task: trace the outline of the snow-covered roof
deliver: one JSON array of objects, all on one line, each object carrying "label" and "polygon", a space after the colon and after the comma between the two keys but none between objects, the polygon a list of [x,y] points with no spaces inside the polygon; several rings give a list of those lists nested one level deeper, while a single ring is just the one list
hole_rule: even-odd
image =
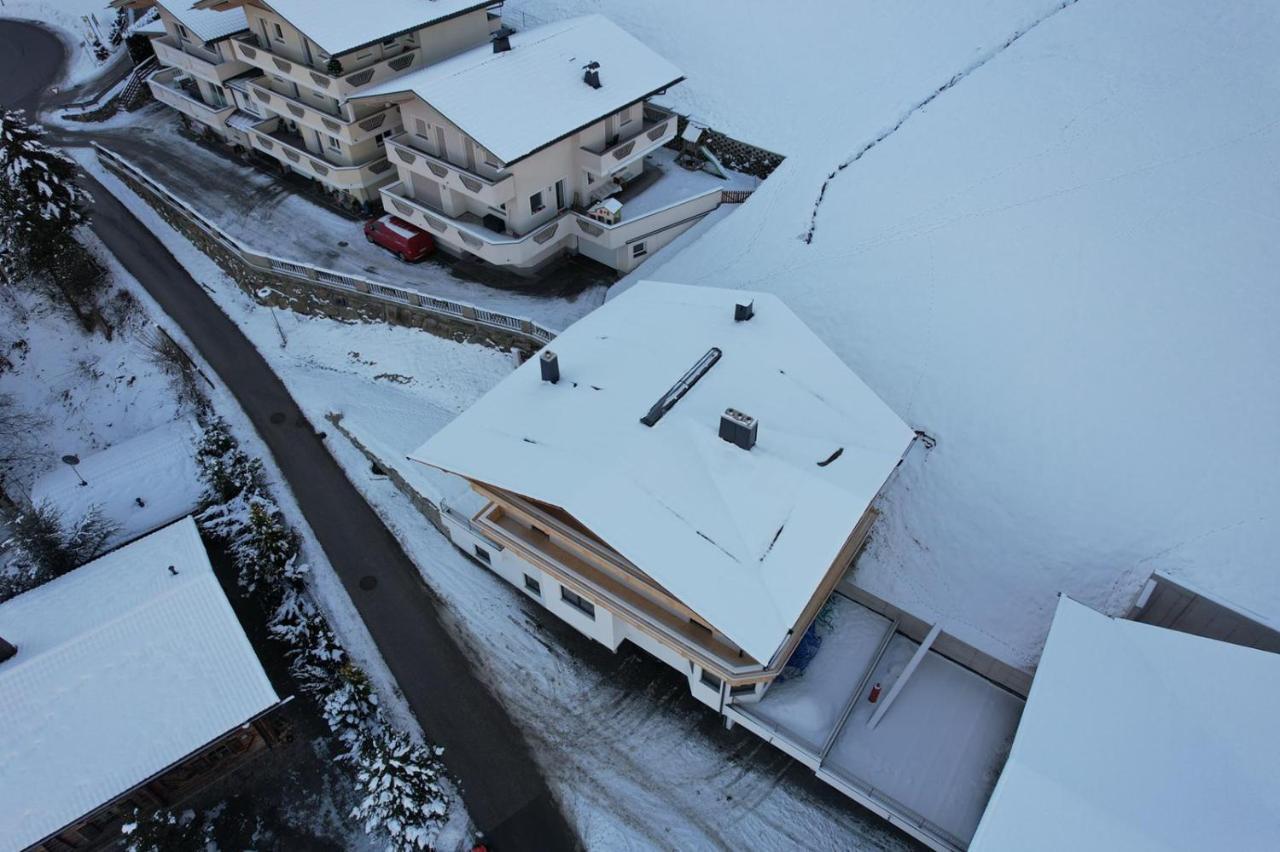
[{"label": "snow-covered roof", "polygon": [[1280,706],[1280,655],[1105,616],[1062,596],[1009,757],[970,848],[976,852],[1020,852],[1025,849],[1110,851],[1274,848],[1280,827],[1280,739],[1276,736],[1275,709]]},{"label": "snow-covered roof", "polygon": [[610,213],[617,213],[623,209],[623,204],[617,198],[611,197],[595,203],[592,209],[602,209]]},{"label": "snow-covered roof", "polygon": [[0,666],[0,849],[20,849],[41,840],[279,702],[277,696],[214,575],[193,520],[187,518],[0,605],[0,635],[17,647],[17,654]]},{"label": "snow-covered roof", "polygon": [[[602,15],[587,15],[515,33],[510,38],[511,50],[496,54],[488,44],[361,91],[361,96],[410,93],[418,96],[507,164],[683,79],[679,69]],[[601,87],[596,89],[584,82],[584,66],[593,61],[600,64]]]},{"label": "snow-covered roof", "polygon": [[346,0],[265,0],[265,4],[331,55],[337,55],[406,32],[443,21],[492,4],[493,0],[478,3],[473,0],[379,0],[369,9]]},{"label": "snow-covered roof", "polygon": [[215,42],[249,29],[247,18],[242,8],[236,7],[221,11],[192,8],[192,0],[170,0],[166,2],[156,2],[157,5],[183,25],[194,35],[205,43]]},{"label": "snow-covered roof", "polygon": [[[83,456],[75,470],[61,463],[33,483],[30,500],[35,504],[48,503],[59,512],[67,524],[75,523],[94,506],[119,528],[110,543],[130,540],[184,516],[195,510],[205,491],[194,454],[200,431],[192,420],[180,419],[163,425],[99,452]],[[81,476],[89,485],[81,485]]]},{"label": "snow-covered roof", "polygon": [[[786,638],[852,530],[914,438],[912,431],[777,298],[766,294],[643,281],[574,324],[549,344],[558,356],[561,378],[556,385],[541,381],[537,358],[522,366],[412,454],[412,459],[562,508],[760,662],[768,661]],[[652,428],[641,424],[640,418],[714,346],[722,356]],[[758,419],[758,444],[749,452],[717,437],[721,415],[730,406]],[[734,303],[754,300],[754,318],[735,323]]]}]

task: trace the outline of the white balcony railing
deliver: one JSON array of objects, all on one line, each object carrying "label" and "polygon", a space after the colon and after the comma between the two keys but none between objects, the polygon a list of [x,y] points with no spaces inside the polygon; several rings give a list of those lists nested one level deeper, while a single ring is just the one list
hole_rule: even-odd
[{"label": "white balcony railing", "polygon": [[251,81],[247,85],[253,98],[279,115],[291,117],[298,123],[325,134],[335,136],[348,145],[357,144],[396,126],[399,118],[399,106],[393,106],[355,121],[349,121],[291,97],[278,93],[259,83]]},{"label": "white balcony railing", "polygon": [[387,140],[389,157],[398,167],[402,165],[430,179],[446,188],[470,196],[491,207],[497,208],[515,197],[515,177],[509,174],[497,179],[491,179],[406,144],[409,135],[402,133]]},{"label": "white balcony railing", "polygon": [[305,175],[314,177],[324,183],[342,189],[373,189],[395,178],[395,170],[384,156],[366,163],[357,165],[340,165],[327,162],[306,149],[299,138],[295,141],[286,138],[278,132],[279,118],[271,118],[253,126],[251,130],[251,137],[254,148]]},{"label": "white balcony railing", "polygon": [[[217,128],[225,126],[225,120],[235,109],[234,104],[218,107],[209,105],[199,98],[198,94],[181,86],[182,74],[176,67],[157,72],[148,78],[147,83],[154,97],[159,101],[202,123]],[[194,87],[194,81],[189,86]]]},{"label": "white balcony railing", "polygon": [[274,76],[282,77],[340,101],[356,93],[359,89],[401,74],[420,64],[421,52],[418,48],[404,51],[392,57],[336,77],[315,69],[301,62],[281,57],[260,46],[253,36],[244,36],[232,40],[237,58]]},{"label": "white balcony railing", "polygon": [[220,84],[229,78],[249,70],[250,66],[242,62],[225,60],[215,52],[189,46],[183,46],[170,37],[152,39],[151,43],[158,61],[162,66],[177,68],[208,81]]},{"label": "white balcony railing", "polygon": [[596,175],[606,175],[611,174],[643,157],[656,148],[663,146],[675,136],[677,122],[676,115],[646,104],[646,117],[633,135],[619,140],[609,147],[597,151],[589,147],[579,147],[577,154],[578,163],[581,167]]}]

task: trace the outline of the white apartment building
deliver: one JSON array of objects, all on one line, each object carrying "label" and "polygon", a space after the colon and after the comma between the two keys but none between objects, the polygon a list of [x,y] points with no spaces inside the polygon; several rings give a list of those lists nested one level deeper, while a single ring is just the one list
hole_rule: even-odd
[{"label": "white apartment building", "polygon": [[[403,130],[386,140],[397,179],[380,187],[384,208],[431,233],[439,245],[455,255],[469,256],[526,273],[565,253],[579,253],[625,272],[719,206],[723,181],[707,173],[677,167],[674,152],[663,147],[676,135],[677,117],[647,101],[684,79],[678,69],[603,16],[589,15],[510,34],[499,32],[491,43],[361,90],[351,98],[369,111],[397,103]],[[608,199],[608,215],[592,215],[596,202]]]},{"label": "white apartment building", "polygon": [[469,497],[452,499],[442,516],[454,543],[578,631],[613,650],[628,641],[681,672],[695,698],[722,713],[731,704],[758,701],[779,673],[861,548],[877,514],[870,506],[914,439],[914,433],[778,299],[770,295],[645,281],[610,301],[560,334],[540,357],[528,361],[416,451],[411,459],[461,477],[471,485]]},{"label": "white apartment building", "polygon": [[[493,3],[468,0],[381,0],[366,13],[345,0],[206,0],[184,9],[181,0],[160,4],[167,32],[155,42],[160,62],[169,67],[155,76],[150,86],[158,99],[184,112],[222,138],[276,160],[282,168],[315,180],[340,199],[353,204],[377,200],[377,189],[397,177],[386,156],[385,138],[402,130],[397,106],[352,98],[359,92],[487,41],[500,20],[487,10]],[[184,30],[195,38],[183,41]]]}]

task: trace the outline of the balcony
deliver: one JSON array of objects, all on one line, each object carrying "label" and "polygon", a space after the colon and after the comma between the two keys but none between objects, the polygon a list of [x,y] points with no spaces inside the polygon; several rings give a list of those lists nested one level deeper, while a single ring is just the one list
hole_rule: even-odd
[{"label": "balcony", "polygon": [[204,124],[219,128],[224,127],[226,118],[236,110],[234,104],[218,107],[210,106],[203,101],[194,81],[184,77],[178,68],[167,68],[148,77],[147,83],[154,97],[161,102]]},{"label": "balcony", "polygon": [[413,147],[408,143],[412,136],[406,133],[402,133],[387,140],[389,156],[397,166],[401,164],[447,188],[474,198],[487,205],[496,208],[513,199],[515,194],[514,176],[509,174],[497,179],[491,179]]},{"label": "balcony", "polygon": [[335,77],[302,63],[283,58],[262,47],[254,36],[242,36],[231,41],[237,58],[272,75],[284,78],[341,101],[357,93],[360,88],[394,77],[418,65],[421,58],[421,51],[416,47],[357,70]]},{"label": "balcony", "polygon": [[320,109],[314,105],[278,93],[256,82],[251,81],[246,85],[254,99],[278,114],[291,116],[298,123],[323,133],[334,136],[349,145],[364,141],[395,125],[398,117],[399,106],[393,106],[356,121],[349,121]]},{"label": "balcony", "polygon": [[176,68],[210,82],[221,84],[229,78],[248,71],[250,66],[242,62],[224,60],[216,51],[208,50],[167,36],[152,39],[151,43],[161,66]]},{"label": "balcony", "polygon": [[250,133],[254,148],[262,152],[302,174],[315,178],[328,185],[344,190],[371,189],[395,178],[395,171],[385,157],[380,157],[367,163],[347,166],[330,163],[307,150],[304,142],[300,136],[289,132],[282,126],[279,118],[271,118],[252,126]]},{"label": "balcony", "polygon": [[571,233],[568,220],[573,214],[567,213],[521,237],[493,232],[484,227],[478,218],[469,214],[459,218],[451,217],[427,206],[409,196],[402,183],[397,182],[380,188],[385,209],[429,232],[439,241],[457,250],[465,251],[495,265],[518,268],[530,266],[553,249],[558,248]]},{"label": "balcony", "polygon": [[674,138],[677,122],[675,114],[651,105],[645,105],[643,118],[639,128],[629,136],[607,147],[599,146],[586,146],[578,148],[578,162],[580,166],[595,175],[609,175],[626,166]]}]

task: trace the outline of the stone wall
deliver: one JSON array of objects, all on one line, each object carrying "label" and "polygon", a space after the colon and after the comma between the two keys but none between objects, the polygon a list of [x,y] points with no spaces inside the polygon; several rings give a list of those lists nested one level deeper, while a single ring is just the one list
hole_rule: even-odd
[{"label": "stone wall", "polygon": [[443,315],[422,307],[385,299],[372,293],[329,286],[317,280],[253,266],[234,248],[212,234],[200,223],[108,158],[99,161],[157,212],[163,219],[212,259],[258,304],[289,310],[306,315],[318,314],[344,321],[383,322],[420,329],[451,340],[483,344],[501,350],[520,349],[527,356],[542,346],[536,339],[483,325],[467,322],[466,318]]},{"label": "stone wall", "polygon": [[784,160],[783,156],[733,138],[712,129],[707,129],[703,135],[703,142],[727,168],[763,179],[768,177]]}]

